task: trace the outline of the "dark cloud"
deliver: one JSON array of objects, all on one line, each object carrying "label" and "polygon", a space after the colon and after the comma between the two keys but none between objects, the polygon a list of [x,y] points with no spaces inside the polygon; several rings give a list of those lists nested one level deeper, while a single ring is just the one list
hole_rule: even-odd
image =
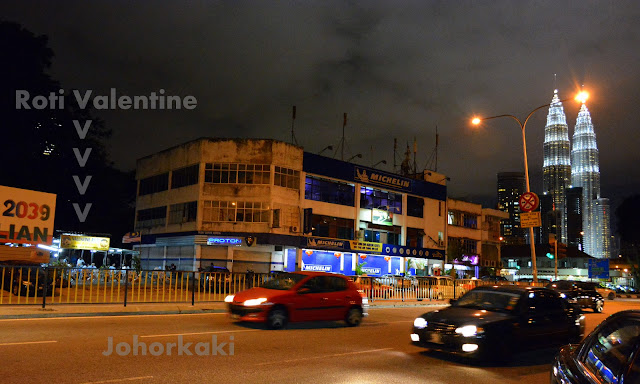
[{"label": "dark cloud", "polygon": [[[396,137],[400,157],[415,138],[419,146],[417,165],[434,167],[435,132],[439,130],[438,170],[451,176],[450,191],[453,196],[495,196],[496,172],[523,170],[521,132],[513,121],[494,120],[477,130],[468,125],[471,115],[513,114],[523,119],[531,109],[550,102],[555,88],[566,98],[583,85],[593,93],[589,104],[599,143],[603,196],[623,196],[637,191],[640,176],[637,126],[640,120],[636,105],[640,91],[640,28],[640,3],[633,1],[428,1],[370,1],[276,2],[248,1],[185,3],[180,2],[39,2],[29,1],[0,4],[3,18],[21,23],[36,34],[47,34],[56,55],[52,73],[67,88],[91,89],[102,94],[112,87],[127,95],[146,95],[161,88],[168,94],[197,96],[198,108],[193,111],[110,111],[101,113],[114,134],[111,144],[113,161],[124,169],[132,168],[137,158],[200,136],[272,138],[291,141],[291,107],[297,105],[295,132],[298,143],[314,153],[330,144],[337,145],[342,135],[342,113],[349,113],[346,135],[349,154],[363,153],[362,165],[385,159],[389,171],[394,163],[393,144]],[[531,118],[526,132],[533,188],[541,188],[543,128],[547,117],[544,109]],[[566,101],[565,109],[571,136],[579,106]]]}]

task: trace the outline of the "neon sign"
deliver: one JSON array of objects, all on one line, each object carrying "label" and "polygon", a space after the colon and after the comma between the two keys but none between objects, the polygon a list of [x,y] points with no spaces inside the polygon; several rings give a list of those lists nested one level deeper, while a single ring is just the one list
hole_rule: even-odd
[{"label": "neon sign", "polygon": [[207,239],[207,245],[241,245],[243,239],[237,238],[236,238],[214,237],[211,237]]}]

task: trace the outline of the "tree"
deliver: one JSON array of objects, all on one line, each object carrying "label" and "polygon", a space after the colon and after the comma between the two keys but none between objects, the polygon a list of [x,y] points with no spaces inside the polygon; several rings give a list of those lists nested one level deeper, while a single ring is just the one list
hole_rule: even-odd
[{"label": "tree", "polygon": [[617,225],[617,230],[620,235],[621,241],[621,249],[622,255],[631,263],[631,272],[637,286],[639,286],[640,280],[640,223],[637,218],[640,217],[640,193],[629,197],[625,198],[621,205],[616,209]]},{"label": "tree", "polygon": [[[133,226],[132,203],[135,197],[135,183],[132,173],[125,173],[115,169],[110,161],[105,143],[112,133],[92,110],[79,108],[71,94],[71,90],[64,90],[64,105],[49,101],[46,108],[35,108],[32,101],[29,109],[16,105],[17,91],[28,91],[31,100],[37,96],[62,96],[60,92],[63,87],[48,74],[55,54],[49,47],[47,36],[37,36],[13,22],[0,21],[0,50],[3,58],[0,62],[0,115],[2,119],[3,144],[0,156],[0,183],[3,185],[57,194],[55,228],[83,232],[106,233],[122,231],[113,224]],[[73,123],[75,119],[82,127],[87,120],[92,121],[85,138],[80,138]],[[85,222],[81,222],[72,203],[77,203],[81,211],[90,203],[92,204]],[[80,166],[74,147],[82,157],[90,147],[90,152],[85,166]],[[91,177],[86,192],[82,195],[74,180],[74,174],[81,184],[87,185],[87,177]],[[113,233],[118,243],[125,231],[121,233]]]}]

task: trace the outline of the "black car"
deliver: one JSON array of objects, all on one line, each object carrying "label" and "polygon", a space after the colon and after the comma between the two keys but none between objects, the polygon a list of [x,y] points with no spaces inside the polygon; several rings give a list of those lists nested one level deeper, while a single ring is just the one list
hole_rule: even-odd
[{"label": "black car", "polygon": [[602,312],[604,308],[604,299],[601,294],[596,291],[594,286],[587,282],[564,280],[559,280],[549,283],[546,287],[557,291],[564,295],[569,301],[578,305],[582,308],[588,308],[598,313]]},{"label": "black car", "polygon": [[531,349],[563,344],[581,339],[585,328],[584,317],[578,307],[561,298],[559,293],[543,287],[524,287],[507,285],[477,287],[471,290],[457,300],[451,300],[451,306],[442,310],[426,313],[415,319],[411,338],[414,345],[473,358],[496,358],[503,361],[508,360],[512,353],[520,348]]},{"label": "black car", "polygon": [[551,383],[576,384],[589,383],[640,383],[640,310],[628,310],[615,313],[602,322],[581,344],[564,346],[556,357],[551,370]]}]

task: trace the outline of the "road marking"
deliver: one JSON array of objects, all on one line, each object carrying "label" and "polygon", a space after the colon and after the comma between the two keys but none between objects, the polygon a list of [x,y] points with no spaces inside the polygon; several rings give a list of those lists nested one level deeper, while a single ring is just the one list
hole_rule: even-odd
[{"label": "road marking", "polygon": [[188,333],[184,333],[164,334],[152,335],[148,335],[138,336],[141,338],[165,337],[182,336],[196,335],[215,334],[230,333],[249,332],[257,332],[262,330],[257,329],[255,330],[239,330],[217,331],[200,332]]},{"label": "road marking", "polygon": [[56,343],[58,342],[54,340],[49,340],[51,341],[41,341],[21,342],[16,342],[4,343],[0,343],[0,346],[21,345],[36,344]]},{"label": "road marking", "polygon": [[0,322],[15,321],[27,321],[50,320],[57,320],[62,319],[66,320],[73,319],[99,319],[122,318],[156,317],[167,316],[187,316],[194,315],[198,316],[203,315],[225,315],[228,313],[211,312],[213,313],[196,313],[174,314],[164,314],[142,315],[117,315],[109,316],[111,315],[91,316],[71,316],[49,317],[27,318],[5,319],[0,319]]},{"label": "road marking", "polygon": [[315,359],[321,359],[325,358],[345,356],[361,354],[379,352],[388,350],[392,350],[394,348],[383,348],[381,349],[377,349],[351,352],[336,354],[318,356],[303,358],[286,360],[282,360],[273,362],[268,362],[256,364],[258,366],[287,363],[310,360]]},{"label": "road marking", "polygon": [[93,384],[110,383],[114,383],[127,381],[131,381],[149,379],[153,379],[153,376],[145,376],[141,377],[134,377],[119,379],[115,379],[100,381],[96,381],[81,383],[84,384]]}]

